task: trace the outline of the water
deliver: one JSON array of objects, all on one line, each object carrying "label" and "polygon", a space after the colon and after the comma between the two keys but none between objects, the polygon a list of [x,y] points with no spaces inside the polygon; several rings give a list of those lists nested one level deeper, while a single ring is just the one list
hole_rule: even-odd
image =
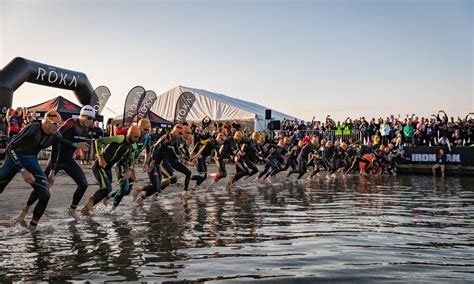
[{"label": "water", "polygon": [[[124,199],[124,203],[113,215],[99,207],[94,217],[82,219],[78,224],[66,217],[64,211],[72,193],[69,189],[56,189],[49,208],[37,232],[30,233],[20,226],[7,227],[7,223],[19,210],[29,190],[9,188],[0,198],[0,208],[8,208],[7,213],[0,216],[0,282],[24,280],[129,281],[252,281],[259,280],[284,283],[294,279],[311,283],[317,281],[374,282],[383,281],[406,282],[474,282],[474,179],[456,177],[443,179],[417,176],[379,177],[352,177],[319,178],[311,183],[286,182],[272,185],[254,184],[229,191],[219,188],[213,191],[201,190],[186,198],[181,198],[176,188],[164,193],[155,204],[147,203],[143,209],[132,205],[130,199]],[[21,202],[11,205],[13,197],[20,193]]]}]

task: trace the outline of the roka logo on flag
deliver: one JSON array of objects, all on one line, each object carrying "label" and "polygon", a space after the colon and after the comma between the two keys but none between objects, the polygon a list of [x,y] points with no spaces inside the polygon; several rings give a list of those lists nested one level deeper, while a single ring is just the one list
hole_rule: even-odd
[{"label": "roka logo on flag", "polygon": [[128,94],[125,103],[124,107],[123,120],[123,124],[122,122],[123,127],[126,127],[132,124],[134,118],[138,111],[139,106],[142,104],[143,99],[145,95],[145,90],[144,88],[140,86],[135,86],[137,87],[132,88]]},{"label": "roka logo on flag", "polygon": [[107,102],[111,95],[111,93],[109,89],[105,86],[99,86],[94,90],[94,94],[97,98],[97,101],[93,106],[97,114],[100,114],[104,108]]},{"label": "roka logo on flag", "polygon": [[185,121],[188,114],[189,114],[190,110],[193,105],[195,101],[195,97],[193,93],[187,91],[187,92],[182,93],[178,99],[176,106],[174,120],[175,123],[181,122]]},{"label": "roka logo on flag", "polygon": [[146,117],[147,114],[156,100],[157,100],[157,96],[155,92],[150,90],[146,91],[142,102],[138,110],[137,116],[139,121],[142,118]]}]

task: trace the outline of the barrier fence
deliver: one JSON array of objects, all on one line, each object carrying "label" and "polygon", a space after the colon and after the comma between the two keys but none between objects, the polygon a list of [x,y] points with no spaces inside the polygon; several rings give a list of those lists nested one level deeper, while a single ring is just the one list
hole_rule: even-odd
[{"label": "barrier fence", "polygon": [[[331,142],[340,141],[349,142],[362,141],[364,137],[363,136],[362,131],[358,130],[351,130],[350,133],[342,133],[338,132],[337,134],[335,130],[324,131],[322,130],[308,130],[302,131],[300,133],[307,136],[314,137],[318,137],[319,140],[325,139],[327,141],[333,141]],[[276,131],[270,131],[272,137],[276,137],[276,135],[281,137],[285,136],[287,131],[281,130]]]}]

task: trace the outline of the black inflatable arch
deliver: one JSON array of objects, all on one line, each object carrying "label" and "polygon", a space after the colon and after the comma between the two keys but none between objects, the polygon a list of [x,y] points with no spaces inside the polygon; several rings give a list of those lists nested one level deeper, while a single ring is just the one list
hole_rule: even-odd
[{"label": "black inflatable arch", "polygon": [[95,106],[98,100],[97,95],[94,94],[94,90],[86,75],[83,73],[64,69],[33,61],[25,59],[17,56],[0,71],[0,113],[6,113],[7,109],[12,106],[13,95],[14,91],[20,87],[23,83],[28,82],[41,85],[75,91],[74,92],[77,98],[82,105],[89,104]]}]

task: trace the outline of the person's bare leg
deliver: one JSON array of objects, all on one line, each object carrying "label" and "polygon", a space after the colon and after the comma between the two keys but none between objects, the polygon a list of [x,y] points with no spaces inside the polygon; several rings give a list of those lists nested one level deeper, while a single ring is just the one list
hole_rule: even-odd
[{"label": "person's bare leg", "polygon": [[15,219],[17,221],[24,221],[25,218],[28,213],[30,206],[26,205],[28,206],[26,206],[21,210],[19,214]]}]

